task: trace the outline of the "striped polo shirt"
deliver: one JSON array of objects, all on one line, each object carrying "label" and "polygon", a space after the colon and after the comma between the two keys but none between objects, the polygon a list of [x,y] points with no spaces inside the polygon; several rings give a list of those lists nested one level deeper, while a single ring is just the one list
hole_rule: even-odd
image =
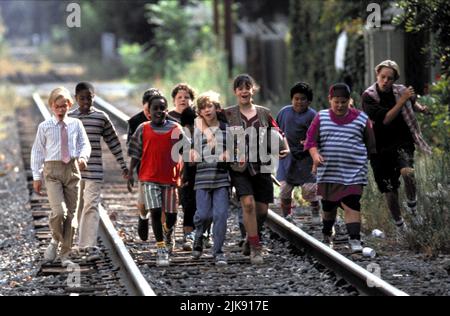
[{"label": "striped polo shirt", "polygon": [[214,133],[216,143],[214,147],[210,147],[208,144],[207,138],[197,127],[194,131],[194,142],[200,144],[201,142],[202,160],[196,164],[195,186],[193,190],[203,189],[207,190],[230,186],[230,177],[225,162],[218,162],[219,158],[219,155],[226,151],[226,145],[227,141],[232,141],[232,139],[227,140],[226,123],[220,122],[220,128],[212,128],[212,132]]},{"label": "striped polo shirt", "polygon": [[348,124],[339,125],[331,120],[329,110],[323,110],[319,112],[320,122],[320,135],[319,139],[320,149],[320,154],[324,157],[325,161],[317,170],[317,183],[335,183],[347,185],[360,184],[367,184],[367,149],[364,140],[364,131],[369,117],[363,112],[359,113],[358,117]]},{"label": "striped polo shirt", "polygon": [[106,113],[92,106],[88,114],[82,114],[78,108],[70,112],[68,116],[76,118],[82,121],[90,142],[92,149],[90,158],[87,165],[87,169],[81,172],[83,180],[90,180],[99,182],[103,181],[103,167],[102,158],[101,137],[105,142],[113,155],[114,155],[122,170],[127,169],[124,159],[120,141],[109,117]]}]

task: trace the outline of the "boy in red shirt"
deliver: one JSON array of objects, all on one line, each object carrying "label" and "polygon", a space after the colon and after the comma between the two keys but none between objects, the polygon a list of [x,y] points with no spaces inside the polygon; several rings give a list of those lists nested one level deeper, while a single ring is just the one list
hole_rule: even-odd
[{"label": "boy in red shirt", "polygon": [[[150,98],[148,104],[151,120],[140,125],[133,135],[129,145],[129,156],[131,157],[130,170],[134,170],[135,166],[140,161],[141,165],[138,176],[140,181],[144,187],[144,198],[146,209],[150,210],[152,226],[157,245],[157,257],[156,262],[157,266],[169,266],[169,256],[164,239],[161,217],[162,212],[165,212],[167,229],[172,230],[177,219],[177,209],[178,199],[176,187],[180,184],[180,161],[178,153],[173,147],[181,140],[186,140],[180,125],[174,122],[167,120],[168,104],[166,98],[160,95],[156,95]],[[130,192],[134,182],[133,172],[131,171],[128,182],[128,188]]]}]

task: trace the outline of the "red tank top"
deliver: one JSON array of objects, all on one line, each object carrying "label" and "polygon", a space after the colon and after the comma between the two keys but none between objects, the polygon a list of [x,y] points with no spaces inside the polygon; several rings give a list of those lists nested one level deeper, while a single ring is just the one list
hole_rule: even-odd
[{"label": "red tank top", "polygon": [[153,182],[161,184],[178,185],[180,180],[180,170],[181,164],[177,161],[173,161],[171,155],[172,147],[179,139],[172,139],[171,136],[174,129],[179,128],[176,124],[168,133],[161,134],[155,133],[149,122],[144,124],[143,135],[143,146],[140,171],[139,172],[139,180],[142,182]]}]

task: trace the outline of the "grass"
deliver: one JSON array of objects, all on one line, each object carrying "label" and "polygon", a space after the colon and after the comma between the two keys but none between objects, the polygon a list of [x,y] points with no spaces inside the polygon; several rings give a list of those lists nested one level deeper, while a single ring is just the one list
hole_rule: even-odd
[{"label": "grass", "polygon": [[[450,253],[450,214],[449,209],[450,201],[449,188],[450,180],[448,175],[450,170],[450,161],[447,153],[435,149],[431,157],[418,154],[415,160],[415,175],[417,183],[417,196],[418,202],[417,215],[414,217],[406,212],[402,205],[402,213],[409,227],[409,231],[406,236],[406,243],[410,249],[423,252],[431,256],[433,256],[443,253],[447,254]],[[362,201],[363,228],[367,231],[377,228],[392,236],[395,231],[395,229],[391,216],[384,199],[377,189],[372,174],[369,175],[369,184],[365,189]],[[400,202],[407,200],[402,185],[399,192]]]}]

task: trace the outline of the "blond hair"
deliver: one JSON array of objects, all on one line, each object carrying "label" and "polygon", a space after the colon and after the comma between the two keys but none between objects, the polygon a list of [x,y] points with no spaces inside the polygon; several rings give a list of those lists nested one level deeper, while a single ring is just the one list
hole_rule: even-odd
[{"label": "blond hair", "polygon": [[64,87],[58,87],[51,91],[48,101],[49,106],[52,107],[52,104],[56,101],[62,97],[67,100],[72,104],[74,103],[71,95],[69,91],[69,90]]},{"label": "blond hair", "polygon": [[211,90],[201,94],[197,99],[197,111],[199,115],[200,111],[200,110],[204,109],[208,104],[213,104],[217,110],[221,110],[220,101],[220,94],[214,91]]}]

